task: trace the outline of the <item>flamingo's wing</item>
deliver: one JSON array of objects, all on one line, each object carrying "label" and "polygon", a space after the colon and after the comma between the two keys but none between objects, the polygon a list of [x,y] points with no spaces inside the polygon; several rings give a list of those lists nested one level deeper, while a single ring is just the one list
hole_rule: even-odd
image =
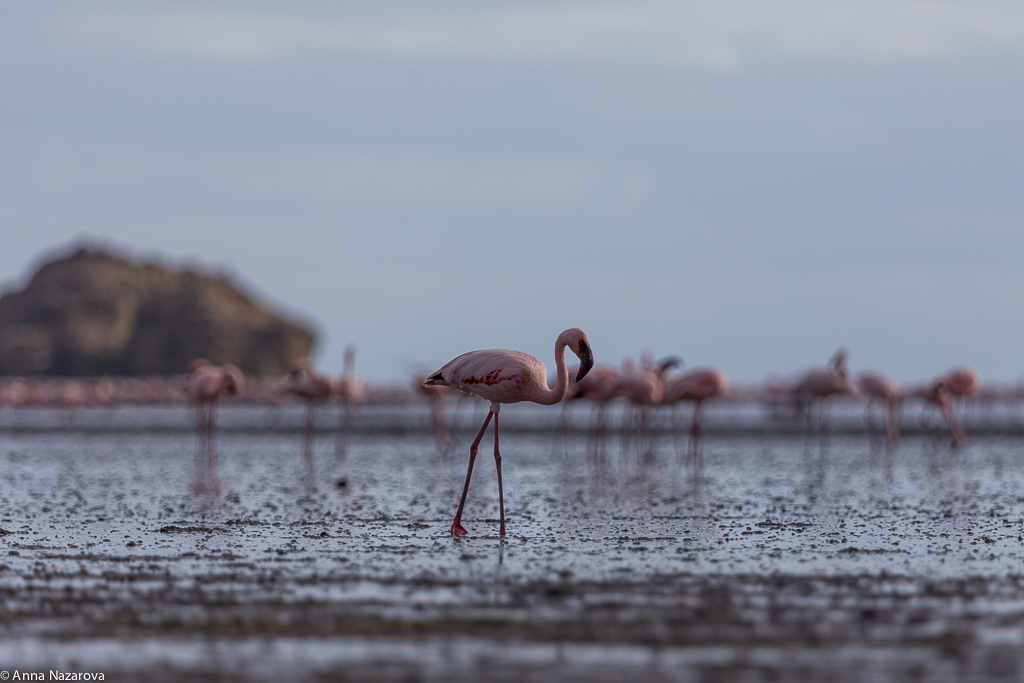
[{"label": "flamingo's wing", "polygon": [[540,360],[527,354],[516,351],[491,349],[469,352],[456,358],[426,380],[428,385],[445,384],[499,403],[511,403],[530,399],[529,389],[540,381],[546,388],[546,368]]}]

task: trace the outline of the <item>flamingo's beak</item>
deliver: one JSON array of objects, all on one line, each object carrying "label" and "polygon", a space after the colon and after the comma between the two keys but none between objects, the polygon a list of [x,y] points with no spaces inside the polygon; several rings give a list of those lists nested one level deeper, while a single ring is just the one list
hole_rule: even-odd
[{"label": "flamingo's beak", "polygon": [[580,360],[580,365],[578,373],[576,377],[577,382],[581,380],[592,368],[594,364],[594,359],[590,348],[585,341],[579,341],[579,349],[577,354]]}]

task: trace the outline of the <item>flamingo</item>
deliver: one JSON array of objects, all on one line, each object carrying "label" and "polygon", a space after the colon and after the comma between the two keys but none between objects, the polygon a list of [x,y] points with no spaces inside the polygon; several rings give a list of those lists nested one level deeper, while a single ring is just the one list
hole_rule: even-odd
[{"label": "flamingo", "polygon": [[196,407],[197,453],[197,492],[216,489],[216,455],[214,443],[216,402],[227,395],[242,393],[245,381],[241,371],[234,365],[215,366],[206,359],[196,359],[189,364],[186,389],[187,394]]},{"label": "flamingo", "polygon": [[576,393],[570,397],[574,399],[581,398],[593,404],[591,423],[588,438],[588,455],[592,455],[596,458],[602,453],[604,440],[607,429],[606,416],[607,407],[610,401],[615,398],[614,385],[618,377],[618,369],[608,365],[600,365],[595,367],[583,378],[575,383]]},{"label": "flamingo", "polygon": [[680,376],[672,378],[667,381],[662,401],[667,405],[674,405],[682,401],[693,402],[694,406],[691,430],[691,441],[693,445],[693,456],[696,463],[697,445],[700,437],[701,423],[706,400],[724,395],[728,388],[728,381],[724,373],[717,369],[711,368],[698,368]]},{"label": "flamingo", "polygon": [[312,444],[315,422],[316,407],[330,396],[332,392],[332,382],[331,378],[314,370],[311,361],[307,358],[302,358],[295,361],[290,368],[289,377],[285,386],[286,391],[303,399],[306,405],[305,412],[305,431],[302,451],[303,459],[307,466],[312,465]]},{"label": "flamingo", "polygon": [[[959,444],[964,441],[965,435],[955,413],[952,402],[955,397],[960,397],[964,399],[975,396],[979,393],[981,383],[976,373],[971,368],[960,367],[949,371],[935,380],[931,384],[917,390],[914,394],[925,401],[926,405],[931,404],[940,409],[950,428],[955,443]],[[924,414],[923,410],[920,420],[924,423]]]},{"label": "flamingo", "polygon": [[611,383],[609,390],[613,395],[626,398],[630,405],[628,412],[624,411],[622,421],[622,445],[624,449],[628,436],[637,433],[641,454],[650,455],[653,448],[653,441],[647,445],[648,437],[648,410],[661,402],[664,391],[665,373],[668,369],[679,364],[679,358],[669,357],[656,364],[651,360],[643,359],[640,371],[636,369],[631,359],[625,360],[622,373]]},{"label": "flamingo", "polygon": [[564,357],[565,347],[569,348],[580,360],[580,367],[576,376],[577,382],[583,378],[593,366],[594,361],[589,341],[585,332],[578,328],[570,328],[560,333],[555,342],[555,357],[557,377],[554,387],[548,387],[546,365],[536,357],[517,351],[491,349],[468,352],[455,358],[425,380],[424,386],[451,386],[490,402],[490,409],[470,449],[470,456],[464,487],[457,512],[449,531],[454,536],[466,535],[467,531],[461,521],[477,450],[492,416],[494,420],[494,454],[498,483],[500,519],[500,536],[506,536],[499,444],[499,425],[498,416],[501,405],[526,401],[547,405],[557,404],[566,396],[568,385],[568,373]]},{"label": "flamingo", "polygon": [[587,455],[597,459],[601,454],[607,427],[605,416],[608,404],[615,395],[612,387],[618,377],[618,371],[610,366],[596,366],[581,381],[572,383],[576,391],[569,391],[569,398],[573,399],[582,398],[594,405],[591,411],[590,426],[587,437]]},{"label": "flamingo", "polygon": [[869,412],[873,404],[878,401],[885,402],[885,422],[888,441],[894,444],[899,438],[899,427],[898,410],[904,396],[903,387],[896,381],[877,372],[866,372],[859,376],[857,386],[861,393],[865,395],[868,399],[864,414],[865,423],[870,427]]},{"label": "flamingo", "polygon": [[818,428],[820,434],[822,419],[821,415],[824,409],[825,402],[829,397],[837,395],[851,395],[856,391],[850,379],[846,366],[847,352],[845,348],[839,348],[835,353],[825,368],[818,368],[807,371],[791,390],[792,395],[807,402],[808,413],[807,415],[808,427],[811,421],[810,405],[812,401],[818,401],[819,414],[818,421]]},{"label": "flamingo", "polygon": [[949,371],[940,378],[945,384],[951,396],[972,397],[976,396],[980,392],[981,383],[976,372],[972,368],[961,367]]},{"label": "flamingo", "polygon": [[438,448],[442,454],[446,454],[452,441],[445,416],[445,409],[450,391],[447,387],[439,386],[428,386],[423,383],[424,374],[416,373],[412,379],[412,390],[429,401],[435,437]]},{"label": "flamingo", "polygon": [[949,392],[951,400],[958,399],[962,413],[963,424],[967,425],[967,399],[975,398],[980,393],[981,383],[977,374],[973,369],[966,367],[959,367],[945,373],[940,379],[944,382]]},{"label": "flamingo", "polygon": [[355,375],[353,371],[356,351],[355,345],[350,345],[345,348],[343,371],[341,375],[336,381],[334,389],[340,403],[339,420],[339,431],[336,443],[336,455],[344,455],[348,428],[354,406],[361,401],[365,393],[365,384],[362,379]]},{"label": "flamingo", "polygon": [[[940,378],[930,384],[913,392],[915,396],[925,401],[926,406],[930,404],[940,409],[951,431],[954,445],[958,445],[964,442],[964,434],[954,412],[951,400],[952,395],[944,379]],[[925,427],[925,414],[923,409],[919,421]]]}]

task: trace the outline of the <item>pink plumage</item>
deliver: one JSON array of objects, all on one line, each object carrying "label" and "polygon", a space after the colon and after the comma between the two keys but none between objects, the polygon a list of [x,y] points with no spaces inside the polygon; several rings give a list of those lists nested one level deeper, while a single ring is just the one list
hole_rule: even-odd
[{"label": "pink plumage", "polygon": [[973,397],[979,393],[981,384],[980,380],[974,370],[965,367],[961,367],[949,371],[940,378],[945,384],[951,396],[956,396]]},{"label": "pink plumage", "polygon": [[670,404],[682,401],[698,402],[723,395],[729,386],[725,374],[714,368],[700,368],[670,379],[667,384],[664,394],[663,401]]},{"label": "pink plumage", "polygon": [[567,346],[580,360],[581,364],[576,379],[581,380],[594,365],[588,337],[580,328],[571,328],[562,332],[555,341],[555,357],[557,376],[555,387],[547,386],[547,371],[543,363],[535,357],[518,351],[492,349],[468,352],[455,358],[425,380],[424,386],[450,386],[464,392],[476,395],[490,402],[490,409],[470,449],[470,456],[464,488],[457,513],[450,528],[452,535],[463,535],[467,532],[461,520],[475,459],[480,442],[492,417],[495,421],[494,436],[494,455],[498,478],[500,517],[500,536],[506,536],[499,445],[499,430],[498,415],[501,404],[527,401],[547,405],[558,403],[566,396],[568,385],[568,375],[563,352]]},{"label": "pink plumage", "polygon": [[855,393],[855,388],[850,379],[846,366],[847,351],[841,348],[834,354],[827,367],[812,369],[806,372],[801,379],[792,389],[792,393],[797,396],[809,399],[823,399],[835,395],[849,395]]},{"label": "pink plumage", "polygon": [[[547,370],[543,362],[533,356],[521,352],[509,350],[490,349],[465,353],[449,362],[425,383],[429,386],[443,384],[480,397],[496,405],[528,401],[546,405],[557,403],[564,398],[568,385],[565,380],[550,390],[547,385]],[[567,378],[567,369],[561,373]]]}]

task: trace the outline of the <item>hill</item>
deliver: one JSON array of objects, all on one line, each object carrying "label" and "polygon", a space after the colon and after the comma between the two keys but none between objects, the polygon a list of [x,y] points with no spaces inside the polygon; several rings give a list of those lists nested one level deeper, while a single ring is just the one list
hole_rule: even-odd
[{"label": "hill", "polygon": [[23,290],[0,296],[0,375],[163,375],[183,373],[190,361],[200,356],[217,363],[235,363],[248,375],[283,375],[293,359],[308,355],[314,343],[313,332],[252,300],[225,276],[206,274],[189,269],[179,270],[160,263],[138,263],[100,249],[82,248],[70,255],[47,263],[38,269]]}]

